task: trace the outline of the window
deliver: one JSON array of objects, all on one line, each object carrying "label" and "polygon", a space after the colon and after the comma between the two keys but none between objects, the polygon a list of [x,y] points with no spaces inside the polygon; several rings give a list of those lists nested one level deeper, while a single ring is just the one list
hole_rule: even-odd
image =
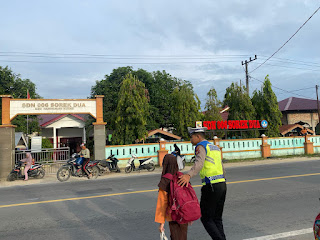
[{"label": "window", "polygon": [[129,154],[133,153],[132,152],[131,147],[129,150]]},{"label": "window", "polygon": [[123,149],[123,155],[125,155],[125,149]]}]

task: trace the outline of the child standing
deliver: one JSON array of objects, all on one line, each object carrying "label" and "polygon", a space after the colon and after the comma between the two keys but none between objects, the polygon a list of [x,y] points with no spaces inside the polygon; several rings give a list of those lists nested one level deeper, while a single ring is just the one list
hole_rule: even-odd
[{"label": "child standing", "polygon": [[168,173],[173,175],[177,175],[179,169],[178,168],[177,159],[173,154],[168,154],[164,156],[163,165],[163,169],[161,179],[158,185],[159,189],[158,198],[155,216],[155,222],[160,223],[159,227],[159,231],[162,232],[164,231],[164,226],[165,220],[169,222],[170,234],[171,240],[187,240],[187,236],[188,224],[179,224],[171,219],[171,217],[168,211],[169,204],[170,184],[170,180],[166,178],[162,177],[162,176]]}]

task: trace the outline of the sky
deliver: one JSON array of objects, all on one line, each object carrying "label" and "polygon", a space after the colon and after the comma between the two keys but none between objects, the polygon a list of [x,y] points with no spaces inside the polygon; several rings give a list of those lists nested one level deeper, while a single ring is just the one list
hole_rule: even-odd
[{"label": "sky", "polygon": [[36,84],[38,94],[46,99],[82,99],[90,96],[91,87],[114,69],[123,66],[131,66],[136,70],[140,68],[150,71],[164,70],[173,76],[191,82],[203,108],[206,100],[206,95],[210,88],[214,87],[218,94],[219,99],[223,100],[226,88],[233,82],[245,84],[245,71],[241,62],[257,56],[257,60],[250,62],[248,67],[251,78],[249,83],[250,95],[255,89],[261,90],[261,83],[268,74],[279,101],[289,97],[298,97],[316,99],[315,85],[320,83],[320,11],[316,13],[294,37],[273,57],[258,69],[254,70],[284,44],[320,6],[319,0],[237,0],[219,1],[215,0],[161,1],[147,0],[123,1],[95,0],[91,1],[73,0],[40,1],[0,0],[0,66],[7,66],[23,79],[29,79]]}]

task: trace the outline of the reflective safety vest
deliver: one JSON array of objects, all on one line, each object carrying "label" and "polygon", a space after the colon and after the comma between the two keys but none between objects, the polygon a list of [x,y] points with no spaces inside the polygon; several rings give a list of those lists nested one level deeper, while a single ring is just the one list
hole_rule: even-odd
[{"label": "reflective safety vest", "polygon": [[223,170],[221,157],[221,153],[220,148],[205,140],[197,144],[195,149],[200,145],[201,145],[205,148],[206,152],[206,156],[203,167],[200,172],[200,176],[202,180],[202,184],[205,185],[209,183],[214,184],[214,183],[225,182],[226,180],[225,181]]}]

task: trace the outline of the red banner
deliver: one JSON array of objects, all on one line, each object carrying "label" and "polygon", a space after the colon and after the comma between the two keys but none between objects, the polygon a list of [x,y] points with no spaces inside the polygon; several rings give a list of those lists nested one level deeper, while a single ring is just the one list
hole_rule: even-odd
[{"label": "red banner", "polygon": [[227,121],[203,121],[203,127],[207,127],[208,130],[221,130],[226,129],[230,130],[241,129],[260,129],[261,127],[260,121],[258,120],[229,120]]}]

